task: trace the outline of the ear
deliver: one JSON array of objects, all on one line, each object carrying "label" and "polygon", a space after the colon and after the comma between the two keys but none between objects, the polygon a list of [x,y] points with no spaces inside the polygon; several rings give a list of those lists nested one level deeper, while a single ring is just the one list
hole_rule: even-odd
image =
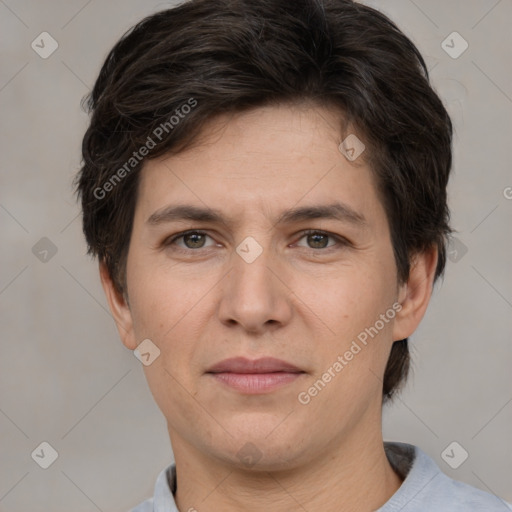
[{"label": "ear", "polygon": [[121,339],[124,345],[131,350],[135,350],[137,346],[136,338],[133,328],[133,321],[130,309],[124,297],[116,288],[105,264],[100,261],[99,268],[101,281],[110,309],[118,330]]},{"label": "ear", "polygon": [[402,305],[402,309],[396,314],[393,329],[393,341],[400,340],[407,338],[415,331],[422,319],[426,311],[432,293],[434,277],[438,258],[438,253],[436,245],[416,255],[411,263],[410,273],[407,282],[399,287],[398,302]]}]

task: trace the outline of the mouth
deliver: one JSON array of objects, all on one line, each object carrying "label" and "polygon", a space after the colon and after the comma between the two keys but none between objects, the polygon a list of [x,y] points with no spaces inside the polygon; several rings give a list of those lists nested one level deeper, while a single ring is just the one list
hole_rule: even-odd
[{"label": "mouth", "polygon": [[245,394],[259,394],[271,392],[293,382],[306,373],[294,365],[285,361],[268,357],[252,360],[242,357],[237,357],[224,360],[211,367],[206,373],[221,384],[229,387]]}]

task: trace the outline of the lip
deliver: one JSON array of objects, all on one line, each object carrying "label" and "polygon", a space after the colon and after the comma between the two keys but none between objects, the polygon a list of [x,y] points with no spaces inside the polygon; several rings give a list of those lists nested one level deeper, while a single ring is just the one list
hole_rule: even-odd
[{"label": "lip", "polygon": [[244,374],[258,374],[279,372],[298,373],[303,372],[299,368],[285,361],[271,357],[265,357],[253,360],[243,357],[236,357],[223,360],[211,367],[207,372],[210,373],[227,373],[225,372]]},{"label": "lip", "polygon": [[236,357],[221,361],[210,368],[207,373],[220,383],[245,394],[259,394],[271,392],[296,380],[306,373],[294,365],[285,361],[270,357],[266,357],[254,360],[252,360],[242,357]]}]

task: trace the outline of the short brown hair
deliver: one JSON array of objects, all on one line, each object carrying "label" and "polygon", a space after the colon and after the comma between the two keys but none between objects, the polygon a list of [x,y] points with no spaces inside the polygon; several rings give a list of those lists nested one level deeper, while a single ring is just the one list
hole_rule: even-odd
[{"label": "short brown hair", "polygon": [[[407,281],[412,255],[434,246],[439,250],[435,279],[443,273],[446,257],[446,238],[450,231],[446,189],[452,162],[452,125],[449,115],[430,84],[427,66],[415,45],[386,16],[373,8],[347,0],[193,0],[145,18],[125,33],[108,54],[86,104],[92,115],[82,146],[83,164],[75,180],[83,212],[83,228],[90,253],[104,262],[118,292],[126,293],[126,262],[137,195],[139,171],[146,159],[183,150],[195,140],[205,122],[218,115],[273,104],[308,101],[341,109],[345,123],[351,123],[364,138],[366,150],[388,218],[399,281]],[[383,381],[383,402],[387,401],[406,380],[410,364],[407,339],[394,342]],[[131,160],[161,126],[167,127],[165,136],[140,160]],[[186,114],[183,105],[193,105]],[[170,120],[179,116],[177,124]]]}]

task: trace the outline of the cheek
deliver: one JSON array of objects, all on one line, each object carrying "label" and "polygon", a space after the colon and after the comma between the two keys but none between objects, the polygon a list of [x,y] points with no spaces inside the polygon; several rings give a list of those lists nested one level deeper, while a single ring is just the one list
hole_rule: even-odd
[{"label": "cheek", "polygon": [[[307,414],[324,414],[340,422],[343,417],[355,417],[362,413],[357,404],[365,404],[379,393],[382,383],[381,379],[389,353],[391,342],[392,315],[386,318],[387,322],[381,320],[379,316],[390,310],[394,301],[393,273],[374,268],[363,271],[352,268],[335,278],[325,282],[322,293],[318,288],[308,294],[308,303],[318,316],[314,320],[325,335],[319,335],[315,343],[320,362],[308,386],[314,386],[301,391],[316,393],[317,389],[321,389],[306,410]],[[327,403],[336,404],[333,408],[326,406]]]},{"label": "cheek", "polygon": [[[384,314],[392,305],[394,296],[392,282],[381,270],[359,270],[355,267],[340,269],[336,276],[331,274],[328,279],[316,280],[313,284],[309,280],[296,287],[296,294],[302,302],[297,302],[297,307],[304,309],[304,314],[310,317],[329,338],[335,340],[336,349],[340,349],[347,344],[366,328],[373,326],[378,319],[380,314]],[[386,324],[385,328],[379,329],[385,331],[390,325]]]},{"label": "cheek", "polygon": [[188,426],[193,425],[202,432],[202,437],[207,437],[211,427],[210,422],[211,418],[206,414],[200,400],[196,399],[197,392],[194,388],[193,383],[189,382],[173,368],[169,368],[169,362],[161,356],[150,366],[144,368],[145,376],[152,395],[156,403],[165,416],[170,427],[176,430],[180,430],[180,425]]},{"label": "cheek", "polygon": [[[133,297],[131,305],[134,328],[137,334],[151,338],[152,336],[163,344],[190,317],[205,298],[212,284],[204,278],[199,279],[186,270],[178,272],[171,267],[165,268],[157,266],[151,268],[134,265],[131,269],[131,285],[130,292]],[[139,260],[144,262],[144,257]]]},{"label": "cheek", "polygon": [[198,354],[204,348],[198,341],[203,337],[206,324],[212,315],[211,307],[212,287],[217,280],[212,277],[211,281],[191,276],[186,272],[173,272],[155,268],[153,272],[141,273],[137,277],[133,275],[133,293],[132,314],[134,331],[138,339],[149,338],[160,348],[160,355],[153,365],[145,368],[147,380],[155,395],[162,393],[164,398],[169,392],[169,386],[178,389],[180,385],[185,386],[190,393],[194,394],[197,374],[200,370],[197,366]]}]

